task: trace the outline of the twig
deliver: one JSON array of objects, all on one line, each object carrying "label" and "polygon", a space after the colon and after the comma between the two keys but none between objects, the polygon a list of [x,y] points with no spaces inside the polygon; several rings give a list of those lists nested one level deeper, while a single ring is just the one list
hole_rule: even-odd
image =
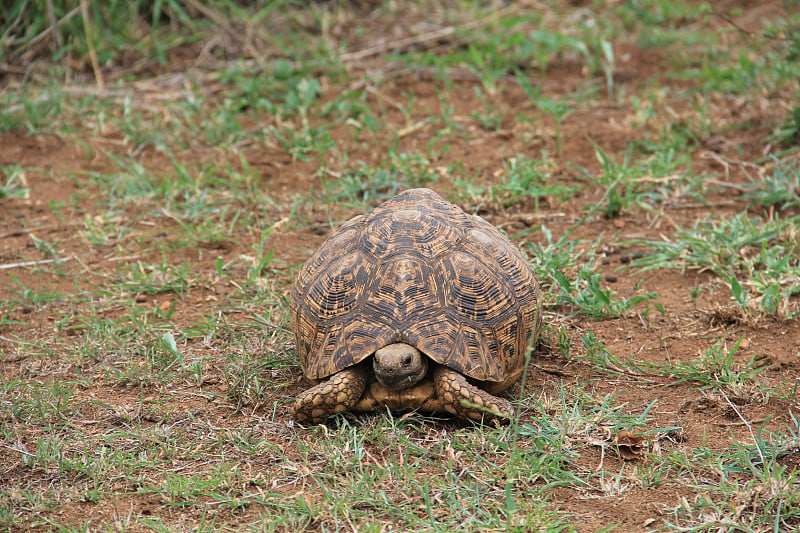
[{"label": "twig", "polygon": [[22,454],[31,457],[35,457],[36,455],[25,450],[23,450],[4,444],[0,444],[0,446],[4,447],[5,448]]},{"label": "twig", "polygon": [[722,13],[714,11],[714,15],[723,20],[735,28],[735,29],[751,38],[755,37],[757,34],[756,32],[745,29],[733,20],[729,15]]},{"label": "twig", "polygon": [[3,270],[21,267],[32,266],[36,266],[44,264],[57,263],[62,263],[70,260],[71,256],[63,259],[47,259],[43,260],[22,262],[5,264],[0,264],[0,270]]},{"label": "twig", "polygon": [[54,0],[47,0],[47,10],[53,35],[57,50],[63,48],[63,39],[60,31],[58,27],[58,21],[56,20],[55,11]]},{"label": "twig", "polygon": [[238,31],[229,24],[229,19],[213,9],[196,0],[186,0],[187,4],[196,9],[209,19],[215,23],[225,31],[229,36],[235,40],[240,40],[242,36]]},{"label": "twig", "polygon": [[[66,14],[53,25],[50,26],[29,41],[25,45],[25,50],[28,51],[49,36],[49,34],[74,17],[80,12],[80,8],[76,7]],[[22,47],[19,47],[11,57],[15,58],[20,54]]]},{"label": "twig", "polygon": [[5,63],[0,63],[0,72],[23,75],[27,74],[28,70],[24,68],[12,65]]},{"label": "twig", "polygon": [[65,229],[69,227],[74,227],[81,226],[83,223],[66,223],[59,225],[45,225],[22,229],[0,234],[0,239],[11,237],[19,237],[28,234],[38,232],[47,232]]},{"label": "twig", "polygon": [[[415,67],[411,68],[404,65],[389,63],[390,67],[374,71],[369,76],[375,76],[376,79],[385,80],[395,79],[407,75],[415,76],[416,78],[433,79],[439,74],[446,73],[447,77],[454,81],[480,81],[480,76],[474,72],[468,70],[464,68],[454,67],[445,68],[429,67]],[[349,89],[353,91],[363,89],[370,81],[370,77],[362,77],[350,84]],[[514,76],[500,76],[497,81],[516,83],[518,79]],[[348,66],[354,69],[368,70],[367,66],[363,64],[353,63]],[[541,84],[541,79],[536,81]]]},{"label": "twig", "polygon": [[4,42],[9,44],[9,45],[14,43],[14,39],[11,37],[13,31],[20,23],[23,19],[23,16],[25,13],[23,9],[18,11],[17,18],[13,21],[4,21],[7,25],[4,32],[0,36],[0,42]]},{"label": "twig", "polygon": [[11,237],[17,237],[43,230],[48,228],[50,226],[36,226],[38,227],[27,228],[6,233],[0,234],[0,239]]},{"label": "twig", "polygon": [[395,41],[381,43],[355,52],[345,53],[340,56],[340,60],[343,64],[361,60],[388,52],[406,48],[417,45],[439,40],[453,35],[459,30],[463,30],[474,29],[514,11],[518,10],[519,6],[515,3],[511,3],[510,5],[503,9],[498,10],[485,17],[468,22],[460,26],[449,26],[415,36],[403,38]]},{"label": "twig", "polygon": [[344,63],[352,62],[361,60],[388,52],[448,37],[454,34],[457,29],[455,26],[449,26],[431,32],[401,39],[392,42],[379,44],[379,45],[353,52],[344,54],[339,59]]},{"label": "twig", "polygon": [[757,450],[763,464],[767,464],[762,451],[754,432],[751,424],[746,420],[738,409],[728,397],[724,391],[720,390],[719,392],[733,410],[748,429],[750,433]]},{"label": "twig", "polygon": [[[739,421],[735,421],[737,422],[715,422],[714,424],[717,426],[721,427],[725,427],[740,426],[747,425],[747,422]],[[755,420],[752,422],[758,423],[762,423],[767,420],[764,417],[763,419]]]},{"label": "twig", "polygon": [[96,51],[94,47],[89,18],[89,12],[87,0],[80,0],[80,9],[82,16],[85,37],[92,67],[98,88],[103,89],[105,84],[102,72],[99,65]]},{"label": "twig", "polygon": [[734,183],[721,181],[711,178],[704,180],[704,183],[729,189],[733,189],[741,192],[745,192],[749,189],[745,186],[739,185]]},{"label": "twig", "polygon": [[419,130],[423,128],[429,124],[430,120],[426,118],[415,123],[407,126],[403,128],[398,131],[398,137],[402,138]]},{"label": "twig", "polygon": [[[763,178],[763,168],[760,166],[751,162],[724,157],[711,151],[704,151],[699,156],[705,159],[713,159],[725,168],[725,178],[728,179],[730,174],[729,169],[730,165],[735,165],[749,178],[751,177],[746,168],[749,168],[755,171],[762,180]],[[744,190],[732,184],[725,183],[725,186],[732,188],[739,188],[739,190]]]}]

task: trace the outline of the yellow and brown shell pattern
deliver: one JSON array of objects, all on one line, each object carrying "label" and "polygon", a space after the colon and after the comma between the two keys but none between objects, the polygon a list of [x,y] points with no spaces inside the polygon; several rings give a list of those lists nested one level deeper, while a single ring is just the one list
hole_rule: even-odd
[{"label": "yellow and brown shell pattern", "polygon": [[361,361],[386,345],[402,341],[415,347],[431,359],[476,380],[500,382],[519,372],[524,365],[525,351],[538,334],[541,318],[540,289],[532,270],[520,251],[496,228],[478,216],[469,215],[429,189],[406,190],[367,213],[351,219],[330,235],[301,269],[291,294],[296,326],[296,343],[303,372],[311,379],[318,381]]}]

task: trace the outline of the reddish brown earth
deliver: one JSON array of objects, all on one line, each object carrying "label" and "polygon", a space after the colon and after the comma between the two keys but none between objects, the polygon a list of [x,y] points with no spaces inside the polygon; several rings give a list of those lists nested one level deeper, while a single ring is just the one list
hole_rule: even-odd
[{"label": "reddish brown earth", "polygon": [[[85,436],[97,425],[100,439],[110,425],[132,422],[148,426],[187,415],[201,421],[193,432],[251,426],[279,446],[297,435],[287,413],[291,397],[307,385],[297,367],[275,369],[262,377],[273,382],[266,396],[248,396],[241,410],[229,399],[220,339],[205,347],[201,339],[190,340],[187,347],[195,357],[205,356],[202,381],[129,389],[103,377],[103,368],[124,354],[100,353],[60,357],[58,353],[86,335],[84,316],[123,320],[128,311],[118,303],[120,293],[91,302],[20,304],[19,286],[10,276],[36,291],[68,295],[102,288],[119,276],[119,266],[136,262],[159,264],[167,252],[170,264],[189,263],[193,276],[214,281],[214,261],[221,256],[226,263],[252,251],[261,232],[240,231],[231,242],[210,242],[187,248],[173,242],[183,233],[178,223],[167,217],[148,216],[152,206],[135,206],[118,214],[120,227],[139,217],[131,232],[114,235],[114,219],[104,227],[111,233],[105,245],[90,245],[84,235],[85,221],[104,213],[96,195],[102,191],[86,182],[85,172],[110,172],[115,168],[100,149],[122,156],[130,155],[120,133],[59,135],[19,131],[0,135],[0,164],[25,167],[28,198],[0,198],[0,266],[44,259],[31,236],[55,243],[60,257],[69,259],[56,269],[19,266],[0,271],[0,359],[0,371],[6,384],[18,378],[82,383],[74,391],[71,404],[81,406],[79,416],[70,416],[67,425],[78,424]],[[659,270],[643,274],[621,269],[621,257],[632,252],[619,245],[632,238],[657,239],[710,214],[731,214],[747,207],[730,189],[707,194],[708,206],[684,198],[657,217],[632,209],[613,219],[592,216],[572,236],[576,239],[599,240],[601,249],[610,250],[600,272],[617,276],[615,282],[603,281],[619,298],[655,292],[666,314],[639,306],[629,317],[602,320],[562,319],[567,310],[548,307],[546,318],[555,332],[559,326],[574,334],[573,355],[582,355],[578,333],[590,331],[620,360],[631,358],[640,363],[690,360],[725,337],[730,345],[743,337],[735,362],[742,365],[755,356],[768,367],[759,378],[770,387],[789,392],[800,377],[800,320],[744,320],[724,287],[691,300],[690,289],[714,281],[710,272]],[[480,206],[454,184],[457,177],[478,176],[478,184],[496,184],[505,160],[519,153],[538,160],[543,150],[556,153],[555,122],[529,105],[523,91],[514,84],[503,84],[493,103],[506,114],[499,131],[484,132],[468,115],[479,106],[474,93],[475,79],[455,83],[447,103],[454,105],[452,118],[467,129],[469,140],[450,142],[450,150],[430,165],[438,169],[461,162],[460,176],[448,176],[443,170],[431,187],[513,235],[543,223],[557,236],[572,227],[604,191],[587,187],[578,166],[597,174],[600,170],[592,142],[621,161],[631,137],[645,133],[631,127],[634,111],[629,105],[606,104],[581,106],[561,125],[562,147],[550,183],[580,186],[579,195],[565,202],[545,197],[537,210],[527,200],[503,207],[489,201]],[[640,413],[655,400],[645,429],[681,427],[648,445],[662,449],[703,447],[721,450],[736,442],[752,442],[751,425],[775,429],[791,427],[798,403],[763,395],[754,387],[729,400],[662,376],[613,373],[575,357],[561,357],[551,337],[537,352],[528,384],[529,392],[558,398],[560,383],[590,383],[594,396],[613,395],[626,412]],[[294,161],[278,144],[252,143],[235,152],[210,148],[184,156],[239,166],[242,154],[272,201],[260,215],[263,225],[296,217],[275,227],[266,245],[275,252],[268,279],[282,299],[272,308],[274,321],[251,335],[249,349],[295,355],[282,310],[294,271],[324,238],[331,220],[337,225],[359,211],[351,206],[318,204],[309,192],[325,188],[319,162]],[[789,92],[758,97],[711,94],[709,110],[711,133],[692,148],[692,172],[712,176],[717,184],[746,182],[747,164],[765,155],[765,141],[792,96]],[[581,532],[618,522],[625,531],[645,530],[662,517],[661,511],[692,492],[673,486],[655,489],[628,484],[623,492],[600,495],[561,487],[552,493],[559,509],[577,513]],[[228,324],[251,323],[251,309],[239,312],[224,303],[239,291],[227,280],[198,283],[185,292],[147,295],[135,300],[142,309],[177,304],[171,322],[184,328],[224,310]],[[416,120],[441,115],[441,82],[417,73],[406,73],[381,84],[366,103],[387,106],[385,122],[403,127],[406,118],[390,104],[414,94]],[[48,518],[59,524],[78,524],[87,518],[110,521],[126,513],[199,519],[198,509],[179,509],[145,496],[111,497],[116,509],[90,502],[60,508]],[[631,92],[647,86],[679,87],[687,83],[669,78],[670,58],[663,50],[645,50],[628,43],[618,46],[617,84]],[[0,453],[0,486],[9,487],[16,476],[38,476],[43,491],[54,485],[84,486],[83,478],[67,479],[52,471],[26,469],[8,448],[17,444],[6,441]],[[391,131],[370,142],[354,142],[347,126],[331,129],[331,138],[355,160],[378,166],[394,136]],[[582,474],[603,469],[626,476],[647,465],[623,462],[610,448],[585,445],[573,466]],[[558,97],[587,84],[587,74],[576,65],[556,64],[540,79],[544,95]],[[399,138],[399,150],[424,152],[437,128],[424,125]],[[32,450],[48,430],[45,426],[13,426],[19,442]],[[694,120],[691,98],[664,102],[677,122]],[[147,168],[164,168],[170,160],[148,147],[138,159]],[[270,476],[269,458],[262,464],[247,463],[245,477]],[[749,9],[736,23],[750,28],[768,7]],[[590,437],[606,445],[611,437],[599,423]],[[542,232],[532,231],[516,242],[543,242]],[[53,214],[50,202],[65,202],[62,221]],[[230,273],[233,281],[247,274],[240,261]],[[340,87],[326,86],[325,99],[334,97]],[[287,484],[287,495],[302,489],[301,483]],[[213,450],[208,460],[217,460],[226,450]],[[257,515],[257,510],[244,510],[241,520]],[[780,2],[767,2],[771,9],[780,9]],[[379,68],[377,59],[363,68]],[[232,520],[225,510],[218,519]],[[536,424],[534,412],[525,421]],[[533,120],[516,120],[521,113]]]}]

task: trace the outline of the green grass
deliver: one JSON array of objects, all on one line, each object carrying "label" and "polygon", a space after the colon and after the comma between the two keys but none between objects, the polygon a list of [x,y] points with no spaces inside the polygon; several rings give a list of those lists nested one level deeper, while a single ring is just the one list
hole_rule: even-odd
[{"label": "green grass", "polygon": [[699,385],[706,390],[718,389],[731,394],[738,398],[746,398],[754,395],[759,384],[756,376],[767,368],[760,359],[759,355],[753,355],[744,363],[738,365],[734,363],[736,354],[744,338],[739,338],[730,349],[724,339],[718,342],[708,349],[703,351],[694,359],[663,364],[652,365],[651,372],[669,377],[672,381],[677,382],[683,381]]},{"label": "green grass", "polygon": [[[643,270],[651,270],[657,268],[702,269],[715,273],[721,285],[727,285],[735,301],[745,316],[755,318],[766,316],[792,318],[800,313],[793,297],[800,292],[800,271],[797,233],[798,217],[781,218],[777,215],[765,220],[742,212],[727,218],[718,219],[709,217],[696,222],[693,228],[676,230],[672,241],[639,241],[649,252],[633,264]],[[693,299],[699,294],[693,291]]]},{"label": "green grass", "polygon": [[[122,530],[171,531],[794,531],[800,524],[797,328],[800,312],[800,181],[797,161],[798,23],[796,1],[770,3],[777,17],[762,20],[757,11],[661,0],[488,7],[480,2],[316,3],[26,1],[17,0],[0,17],[0,225],[0,530],[52,531]],[[407,187],[429,186],[496,225],[526,252],[542,286],[545,326],[527,369],[525,384],[509,394],[518,413],[508,426],[469,424],[421,413],[341,414],[324,425],[300,427],[287,408],[307,384],[299,370],[288,292],[300,265],[334,228]],[[620,442],[624,435],[641,441],[631,458]]]},{"label": "green grass", "polygon": [[701,495],[692,502],[684,500],[681,505],[670,510],[672,517],[668,522],[669,527],[677,531],[698,530],[697,524],[701,523],[702,530],[712,530],[724,527],[755,531],[787,531],[794,528],[798,518],[796,486],[798,482],[796,470],[781,464],[781,457],[798,453],[797,425],[795,420],[795,428],[784,435],[769,435],[765,438],[760,431],[754,446],[748,446],[738,443],[711,460],[717,473],[716,480],[698,479],[694,482]]},{"label": "green grass", "polygon": [[767,207],[774,206],[781,210],[797,207],[800,203],[800,165],[795,161],[782,161],[776,158],[773,162],[773,167],[767,170],[765,174],[760,174],[752,179],[750,183],[746,185],[744,196],[755,205]]},{"label": "green grass", "polygon": [[26,197],[29,193],[25,181],[24,170],[16,165],[11,165],[0,169],[2,176],[3,184],[0,188],[0,198],[9,197]]},{"label": "green grass", "polygon": [[553,166],[551,162],[546,159],[539,161],[533,161],[523,156],[509,158],[504,164],[504,179],[492,187],[491,196],[493,200],[500,203],[503,207],[507,207],[530,198],[534,200],[534,208],[538,213],[540,198],[553,198],[558,201],[565,201],[575,192],[575,188],[556,184],[549,184],[550,178],[549,168]]},{"label": "green grass", "polygon": [[[553,303],[560,312],[566,315],[585,315],[595,318],[609,318],[618,317],[630,312],[641,303],[657,299],[657,293],[639,294],[631,298],[616,298],[612,290],[603,286],[601,282],[601,276],[596,270],[595,258],[591,255],[582,262],[578,262],[582,255],[577,248],[584,242],[560,240],[554,243],[549,237],[546,245],[532,251],[535,256],[532,260],[540,280],[545,280],[548,295],[554,299]],[[542,226],[542,231],[548,236],[548,230]]]}]

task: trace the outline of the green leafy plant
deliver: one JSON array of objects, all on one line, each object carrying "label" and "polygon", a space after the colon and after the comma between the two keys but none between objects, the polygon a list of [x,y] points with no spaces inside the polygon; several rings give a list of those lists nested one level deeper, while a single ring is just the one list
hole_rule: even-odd
[{"label": "green leafy plant", "polygon": [[595,260],[593,256],[587,256],[577,251],[583,243],[568,239],[564,236],[554,242],[551,232],[545,227],[540,228],[545,237],[545,242],[529,248],[533,265],[540,280],[546,280],[545,286],[553,304],[560,307],[566,312],[585,315],[595,318],[619,317],[630,311],[636,306],[658,298],[655,293],[641,294],[630,298],[624,297],[617,300],[612,290],[603,287],[600,280],[600,274],[595,272]]},{"label": "green leafy plant", "polygon": [[574,107],[569,106],[564,99],[555,99],[543,97],[539,97],[535,102],[539,109],[552,116],[556,123],[556,135],[557,147],[556,154],[560,155],[562,149],[561,142],[561,131],[562,125],[567,116],[574,111]]},{"label": "green leafy plant", "polygon": [[800,205],[800,162],[783,161],[773,157],[771,170],[766,175],[760,174],[745,185],[744,197],[756,204],[767,206],[776,206],[782,210]]},{"label": "green leafy plant", "polygon": [[551,165],[548,160],[538,161],[531,160],[523,156],[518,156],[507,159],[504,163],[505,177],[496,185],[492,186],[492,197],[502,205],[506,207],[527,198],[532,198],[537,212],[538,212],[540,199],[544,197],[552,197],[560,201],[567,200],[575,191],[575,187],[553,184],[548,184],[550,177],[549,169]]}]

